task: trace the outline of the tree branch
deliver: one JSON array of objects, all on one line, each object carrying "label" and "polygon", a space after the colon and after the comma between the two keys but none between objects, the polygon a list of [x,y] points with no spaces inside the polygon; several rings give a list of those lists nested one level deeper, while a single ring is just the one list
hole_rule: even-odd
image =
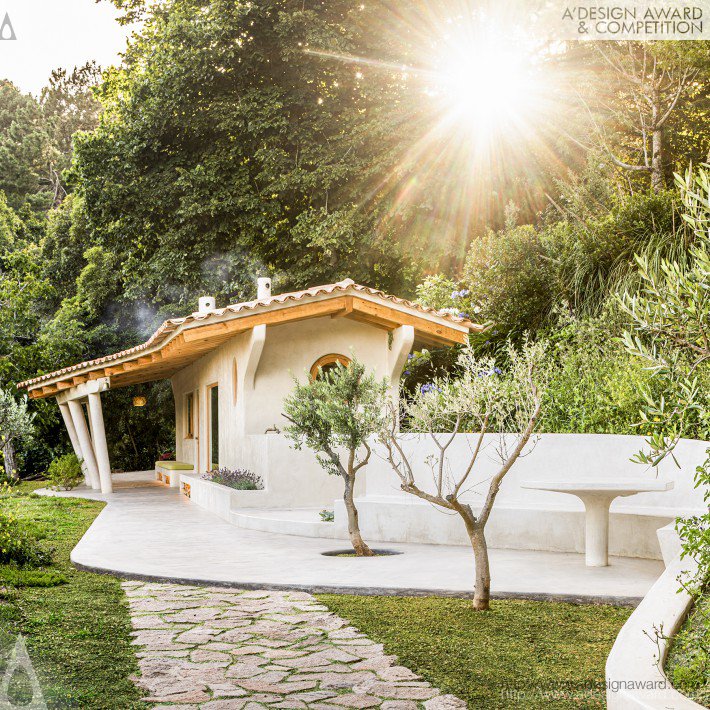
[{"label": "tree branch", "polygon": [[536,388],[533,384],[533,393],[535,405],[534,410],[523,433],[520,438],[515,448],[496,475],[492,478],[484,505],[478,518],[479,523],[484,527],[489,517],[496,497],[503,479],[523,450],[534,430],[541,410],[541,398]]}]

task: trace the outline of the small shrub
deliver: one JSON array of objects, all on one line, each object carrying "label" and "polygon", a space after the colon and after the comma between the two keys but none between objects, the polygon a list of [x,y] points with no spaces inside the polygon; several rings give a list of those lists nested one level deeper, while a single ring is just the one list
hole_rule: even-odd
[{"label": "small shrub", "polygon": [[2,474],[0,474],[0,494],[4,494],[11,493],[19,486],[20,479],[9,478]]},{"label": "small shrub", "polygon": [[232,470],[225,468],[220,468],[211,473],[207,473],[202,476],[203,480],[207,480],[239,490],[263,490],[263,482],[261,477],[250,471],[242,469]]},{"label": "small shrub", "polygon": [[79,485],[83,482],[83,474],[80,461],[75,454],[67,454],[52,461],[49,467],[47,475],[54,489],[61,490],[71,490]]},{"label": "small shrub", "polygon": [[60,573],[51,571],[29,570],[21,570],[13,568],[8,568],[0,571],[0,585],[6,585],[17,588],[25,587],[44,588],[58,586],[67,582],[66,576]]},{"label": "small shrub", "polygon": [[516,227],[510,224],[500,232],[491,231],[473,241],[467,254],[463,277],[464,289],[457,292],[453,305],[472,317],[472,303],[480,309],[475,319],[479,321],[494,321],[502,333],[521,333],[527,330],[536,330],[545,322],[555,300],[553,263],[546,252],[545,244],[539,232],[529,225]]},{"label": "small shrub", "polygon": [[51,552],[40,545],[35,537],[26,531],[12,514],[5,514],[0,512],[0,564],[12,564],[22,567],[40,567],[51,563]]},{"label": "small shrub", "polygon": [[334,522],[335,517],[334,515],[334,511],[330,511],[325,509],[320,511],[319,515],[322,522]]}]

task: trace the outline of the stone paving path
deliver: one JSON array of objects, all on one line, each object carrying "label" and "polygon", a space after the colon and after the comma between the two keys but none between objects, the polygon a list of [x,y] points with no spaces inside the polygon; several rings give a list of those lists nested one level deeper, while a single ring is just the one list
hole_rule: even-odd
[{"label": "stone paving path", "polygon": [[467,705],[452,695],[444,695],[406,668],[398,665],[394,656],[385,655],[382,648],[330,611],[312,596],[301,592],[258,591],[125,581],[123,587],[128,597],[142,676],[135,681],[146,692],[145,701],[165,710],[254,710],[258,708],[314,708],[322,710],[343,710],[347,708],[382,708],[386,710],[453,710]]}]

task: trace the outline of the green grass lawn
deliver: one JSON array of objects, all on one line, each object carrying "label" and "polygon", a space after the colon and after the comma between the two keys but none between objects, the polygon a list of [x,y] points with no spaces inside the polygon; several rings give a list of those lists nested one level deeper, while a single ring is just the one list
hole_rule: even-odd
[{"label": "green grass lawn", "polygon": [[[23,484],[19,494],[0,495],[0,509],[30,523],[35,533],[56,549],[50,575],[20,573],[0,564],[0,679],[17,633],[25,635],[30,657],[37,672],[48,706],[52,708],[145,708],[139,693],[129,678],[138,668],[130,640],[130,618],[119,581],[111,577],[77,571],[70,564],[69,553],[103,507],[103,503],[69,498],[49,498],[32,495],[30,491],[42,484]],[[14,587],[23,581],[35,584],[47,583],[57,585],[46,587]]]},{"label": "green grass lawn", "polygon": [[519,708],[605,708],[604,667],[606,658],[616,636],[631,612],[629,608],[511,600],[493,602],[491,612],[474,612],[469,600],[437,598],[362,597],[339,595],[319,595],[320,600],[374,640],[383,643],[387,652],[397,655],[402,665],[409,667],[434,685],[467,701],[469,708],[480,710]]}]

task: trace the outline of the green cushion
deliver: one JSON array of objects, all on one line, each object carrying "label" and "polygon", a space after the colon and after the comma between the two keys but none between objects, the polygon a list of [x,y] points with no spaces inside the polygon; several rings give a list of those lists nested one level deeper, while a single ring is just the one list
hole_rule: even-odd
[{"label": "green cushion", "polygon": [[156,468],[162,468],[168,470],[193,470],[194,466],[193,465],[175,461],[157,461],[156,464]]}]

